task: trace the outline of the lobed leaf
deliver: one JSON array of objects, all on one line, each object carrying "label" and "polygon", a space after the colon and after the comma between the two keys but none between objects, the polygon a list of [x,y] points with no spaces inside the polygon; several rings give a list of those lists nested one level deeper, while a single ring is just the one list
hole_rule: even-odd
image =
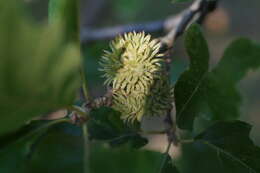
[{"label": "lobed leaf", "polygon": [[237,85],[239,81],[245,77],[250,70],[257,69],[260,65],[260,44],[254,42],[248,39],[241,38],[232,42],[225,51],[223,56],[221,60],[215,69],[213,69],[209,76],[207,83],[208,90],[206,99],[210,108],[212,112],[212,120],[233,120],[237,119],[240,115],[240,109],[242,101],[239,91],[237,89]]},{"label": "lobed leaf", "polygon": [[190,65],[189,69],[184,72],[180,77],[177,82],[175,86],[174,92],[176,108],[176,118],[178,126],[183,129],[191,129],[193,125],[193,122],[196,116],[198,116],[199,110],[199,106],[201,98],[203,94],[203,89],[204,89],[202,84],[208,71],[209,53],[206,41],[203,36],[199,26],[197,24],[193,24],[188,30],[185,35],[185,46],[188,54],[190,58]]},{"label": "lobed leaf", "polygon": [[240,114],[241,98],[236,86],[239,81],[246,75],[248,71],[258,68],[260,65],[260,45],[250,40],[242,38],[236,40],[226,49],[223,57],[215,69],[208,73],[208,59],[209,55],[207,45],[197,25],[192,25],[185,34],[185,45],[191,61],[189,69],[183,73],[177,82],[175,88],[175,99],[177,115],[177,124],[182,129],[190,130],[193,129],[193,124],[196,117],[203,115],[206,119],[210,119],[211,121],[222,120],[234,120],[238,118]]},{"label": "lobed leaf", "polygon": [[247,172],[251,173],[252,172],[256,173],[260,172],[260,165],[259,167],[260,159],[260,149],[258,146],[254,145],[253,141],[249,137],[251,129],[251,125],[240,121],[236,121],[232,122],[219,122],[210,127],[202,133],[198,135],[195,139],[195,141],[202,143],[210,147],[215,150],[219,157],[219,159],[223,160],[223,164],[224,168],[230,172]]}]

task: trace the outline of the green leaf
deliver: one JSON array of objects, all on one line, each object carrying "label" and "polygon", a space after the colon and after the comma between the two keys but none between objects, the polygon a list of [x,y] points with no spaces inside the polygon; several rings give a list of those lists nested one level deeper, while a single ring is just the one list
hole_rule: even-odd
[{"label": "green leaf", "polygon": [[260,148],[254,145],[253,141],[249,137],[252,126],[248,124],[240,121],[235,121],[233,122],[219,122],[209,128],[204,132],[199,135],[195,138],[195,141],[202,143],[210,147],[215,150],[219,157],[219,159],[223,159],[223,166],[230,172],[238,171],[241,172],[247,172],[251,173],[252,172],[256,173],[260,172]]},{"label": "green leaf", "polygon": [[128,127],[120,118],[121,113],[112,109],[112,108],[105,107],[101,107],[101,108],[93,110],[90,114],[91,118],[88,122],[88,127],[89,135],[90,139],[105,141],[109,142],[111,146],[116,147],[117,147],[123,144],[127,144],[132,147],[135,148],[139,148],[147,144],[148,143],[147,139],[139,135],[132,127]]},{"label": "green leaf", "polygon": [[226,50],[223,57],[216,68],[211,71],[213,72],[208,72],[208,59],[209,55],[207,45],[197,25],[193,25],[187,30],[185,37],[185,45],[190,58],[190,65],[189,70],[184,72],[176,83],[175,90],[175,99],[177,115],[177,124],[182,129],[190,130],[193,129],[193,123],[196,117],[203,114],[203,117],[212,121],[221,120],[234,120],[238,118],[240,114],[239,108],[241,107],[241,98],[236,86],[239,81],[246,75],[249,70],[255,69],[260,66],[260,45],[250,40],[242,38],[234,41]]},{"label": "green leaf", "polygon": [[209,53],[206,41],[203,36],[199,26],[197,24],[193,24],[188,30],[185,34],[185,46],[188,54],[190,58],[190,65],[189,69],[182,74],[178,80],[175,86],[174,92],[175,98],[177,122],[178,126],[183,129],[192,129],[194,119],[198,115],[200,100],[202,96],[202,92],[203,88],[201,86],[202,82],[205,78],[208,71]]},{"label": "green leaf", "polygon": [[122,135],[118,137],[110,140],[110,142],[109,142],[111,147],[118,147],[124,144],[125,144],[130,147],[136,149],[138,149],[146,145],[147,143],[148,145],[148,140],[145,138],[136,133],[131,133],[133,134],[129,133],[131,134],[125,133],[127,134],[120,134]]},{"label": "green leaf", "polygon": [[206,98],[210,109],[212,111],[212,115],[211,119],[216,120],[233,120],[238,118],[240,114],[241,100],[240,94],[236,87],[239,81],[245,77],[248,71],[258,68],[260,65],[260,45],[248,39],[242,38],[234,41],[230,45],[225,51],[223,57],[216,68],[212,71],[208,78],[207,85],[208,89],[206,92],[208,93]]},{"label": "green leaf", "polygon": [[[92,170],[96,173],[110,172],[117,173],[141,173],[139,172],[146,173],[157,173],[158,167],[160,162],[161,154],[156,152],[144,150],[134,150],[127,148],[122,148],[112,149],[101,147],[97,147],[93,150],[96,150],[92,153],[93,159],[92,161],[91,159],[91,166]],[[101,163],[102,167],[100,165]]]},{"label": "green leaf", "polygon": [[79,71],[80,61],[80,52],[79,45],[75,42],[64,42],[64,30],[63,25],[58,24],[46,25],[37,25],[28,19],[19,0],[0,1],[0,22],[2,27],[0,29],[0,55],[1,59],[0,68],[0,136],[4,134],[15,130],[23,125],[29,120],[36,116],[44,114],[57,109],[63,108],[72,104],[76,96],[76,92],[80,85]]},{"label": "green leaf", "polygon": [[[20,156],[16,151],[25,152],[27,149],[23,143],[19,143],[19,145],[10,147],[10,151],[14,154],[9,156],[10,162],[6,162],[5,158],[1,155],[0,169],[2,173],[8,173],[12,172],[19,173],[32,173],[39,172],[37,173],[55,172],[72,173],[70,172],[79,173],[83,173],[83,143],[82,136],[78,133],[82,130],[80,128],[67,123],[57,125],[48,130],[48,132],[43,136],[41,138],[30,157],[23,157],[25,160],[19,160],[16,162],[12,162]],[[93,143],[90,147],[90,160],[91,172],[96,173],[110,172],[117,173],[156,173],[158,169],[161,160],[162,154],[156,152],[144,150],[134,150],[128,147],[116,148],[111,148],[106,145],[103,145],[99,143]],[[8,166],[9,170],[1,169]],[[21,167],[17,166],[21,164]]]},{"label": "green leaf", "polygon": [[26,168],[25,173],[32,173],[39,172],[37,173],[56,172],[70,173],[72,172],[79,173],[83,173],[83,139],[80,133],[81,130],[80,127],[69,124],[61,124],[49,130],[47,134],[41,139],[31,156],[26,163]]},{"label": "green leaf", "polygon": [[90,138],[101,140],[107,140],[112,139],[118,137],[118,134],[121,134],[124,130],[124,123],[121,121],[120,116],[120,112],[118,112],[108,107],[100,107],[102,108],[92,110],[90,114],[91,118],[92,117],[88,122],[88,129],[90,134]]},{"label": "green leaf", "polygon": [[[28,158],[28,146],[31,147],[30,143],[35,140],[34,136],[30,135],[14,145],[9,142],[7,147],[0,149],[0,173],[7,173],[13,172],[18,173],[32,173],[39,172],[37,173],[55,172],[72,173],[70,172],[83,173],[83,141],[80,127],[72,125],[68,123],[60,123],[57,124],[42,135],[39,131],[33,135],[39,135],[41,140],[37,139],[37,145],[34,144],[34,148]],[[112,148],[102,144],[94,142],[90,147],[90,160],[91,172],[98,173],[108,172],[119,173],[156,173],[160,165],[162,154],[156,152],[144,150],[134,150],[128,147]],[[35,130],[47,124],[40,122],[33,125],[28,126],[26,131]],[[166,161],[165,170],[172,170],[170,163]],[[24,132],[21,134],[28,134]]]},{"label": "green leaf", "polygon": [[[1,141],[0,146],[0,172],[22,172],[26,167],[26,163],[30,158],[32,154],[40,140],[46,133],[49,128],[57,124],[70,121],[67,119],[58,119],[60,120],[50,121],[34,121],[30,123],[30,124],[23,127],[17,131],[1,137],[0,140]],[[12,166],[12,165],[16,165],[17,166]]]},{"label": "green leaf", "polygon": [[196,143],[186,143],[182,145],[181,150],[181,156],[175,162],[178,166],[179,171],[185,173],[195,173],[193,172],[204,173],[230,173],[232,172],[226,172],[222,167],[222,161],[219,160],[215,150],[205,145],[198,142],[194,142]]}]

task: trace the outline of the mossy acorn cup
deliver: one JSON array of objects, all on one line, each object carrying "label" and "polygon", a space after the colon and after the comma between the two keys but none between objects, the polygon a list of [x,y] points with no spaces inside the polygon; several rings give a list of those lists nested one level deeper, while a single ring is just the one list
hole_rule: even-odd
[{"label": "mossy acorn cup", "polygon": [[105,84],[112,87],[113,97],[113,108],[122,113],[122,119],[128,121],[134,122],[136,120],[140,122],[143,116],[155,116],[164,115],[171,107],[173,99],[172,88],[166,76],[165,67],[165,63],[163,57],[165,55],[160,53],[160,44],[157,40],[151,39],[151,36],[144,33],[128,33],[118,37],[110,43],[110,51],[105,51],[100,63],[102,67],[100,70],[104,72]]}]

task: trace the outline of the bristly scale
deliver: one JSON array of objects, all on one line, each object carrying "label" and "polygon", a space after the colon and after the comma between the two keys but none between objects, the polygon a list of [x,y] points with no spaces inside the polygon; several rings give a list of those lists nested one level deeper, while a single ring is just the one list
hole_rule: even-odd
[{"label": "bristly scale", "polygon": [[113,90],[113,108],[121,112],[122,114],[122,119],[129,121],[141,120],[144,115],[149,116],[164,115],[171,106],[173,99],[172,89],[165,73],[165,68],[163,58],[164,55],[159,53],[160,45],[156,40],[152,40],[150,35],[145,35],[145,33],[136,33],[135,32],[126,34],[123,36],[118,36],[115,40],[111,42],[110,47],[111,51],[105,51],[100,63],[102,67],[100,70],[104,72],[105,82],[106,85],[112,86]]}]

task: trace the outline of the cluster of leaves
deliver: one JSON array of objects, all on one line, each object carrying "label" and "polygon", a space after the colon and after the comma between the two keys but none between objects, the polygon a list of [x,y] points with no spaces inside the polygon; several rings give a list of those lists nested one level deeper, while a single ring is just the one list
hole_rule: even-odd
[{"label": "cluster of leaves", "polygon": [[236,85],[246,74],[250,69],[255,69],[259,66],[260,48],[259,44],[247,39],[243,38],[236,40],[225,50],[224,55],[217,66],[209,73],[209,53],[206,41],[203,36],[200,27],[194,23],[188,30],[185,35],[185,46],[190,59],[190,67],[179,78],[175,86],[175,92],[176,116],[177,124],[180,129],[187,130],[195,133],[197,127],[202,125],[198,123],[194,123],[195,119],[204,119],[208,122],[205,126],[205,131],[198,135],[194,139],[194,144],[200,143],[216,151],[217,158],[216,162],[222,162],[219,166],[218,170],[222,172],[232,172],[236,171],[253,172],[259,172],[260,168],[258,164],[260,153],[260,148],[254,145],[249,136],[251,128],[249,124],[236,120],[240,116],[239,108],[241,103],[241,99],[238,91]]},{"label": "cluster of leaves", "polygon": [[[78,37],[77,10],[77,1],[69,0],[50,0],[50,15],[51,21],[49,25],[39,26],[28,19],[19,0],[0,1],[0,19],[1,23],[0,34],[0,54],[1,58],[0,71],[0,172],[27,172],[77,172],[83,172],[83,151],[84,147],[81,127],[70,124],[70,119],[66,118],[50,121],[28,121],[37,116],[59,108],[72,105],[76,91],[79,87],[79,71],[80,61]],[[161,173],[195,172],[241,172],[260,173],[260,148],[254,145],[249,136],[251,126],[244,122],[238,121],[241,99],[236,85],[250,69],[256,69],[260,64],[260,45],[248,39],[239,39],[235,41],[227,48],[221,61],[213,70],[209,71],[209,53],[206,41],[203,36],[200,27],[194,24],[185,33],[185,46],[190,59],[190,68],[182,74],[175,85],[175,97],[177,125],[181,129],[189,131],[192,137],[188,144],[183,144],[182,157],[177,160],[174,167],[171,157],[167,154],[163,157],[163,166],[161,163],[163,154],[151,151],[137,150],[147,144],[148,140],[140,135],[138,127],[125,123],[120,119],[121,113],[107,107],[96,108],[90,112],[90,119],[87,124],[90,139],[92,140],[89,161],[90,171],[96,173],[102,172],[157,173],[159,168]],[[209,123],[202,127],[204,132],[196,133],[196,129],[201,128],[201,123],[194,122],[205,118]],[[203,159],[209,164],[200,164]]]}]

